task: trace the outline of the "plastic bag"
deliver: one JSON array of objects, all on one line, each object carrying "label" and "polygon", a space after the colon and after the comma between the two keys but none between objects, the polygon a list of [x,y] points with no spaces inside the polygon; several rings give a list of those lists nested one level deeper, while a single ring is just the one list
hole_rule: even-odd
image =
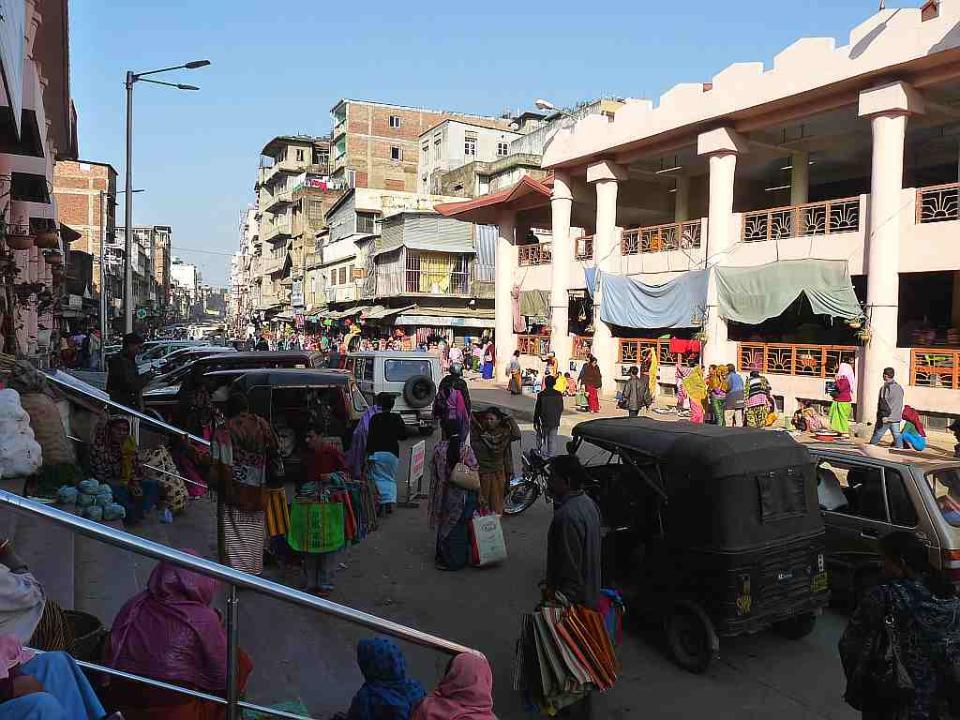
[{"label": "plastic bag", "polygon": [[489,514],[475,514],[470,522],[471,562],[474,566],[482,567],[503,561],[508,557],[499,516],[494,513]]}]

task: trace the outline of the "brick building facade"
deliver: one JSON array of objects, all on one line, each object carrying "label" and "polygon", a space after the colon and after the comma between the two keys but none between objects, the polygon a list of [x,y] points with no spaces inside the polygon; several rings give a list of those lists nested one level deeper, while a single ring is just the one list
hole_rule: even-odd
[{"label": "brick building facade", "polygon": [[[54,195],[56,199],[58,220],[78,232],[82,236],[71,244],[70,249],[90,254],[93,259],[93,288],[98,294],[100,282],[100,245],[105,231],[108,239],[113,237],[116,226],[115,203],[109,200],[116,197],[117,172],[109,163],[67,160],[56,162],[54,170]],[[101,203],[101,193],[107,193],[106,214]]]},{"label": "brick building facade", "polygon": [[510,120],[499,121],[488,117],[409,107],[383,103],[342,99],[332,110],[334,127],[331,136],[331,164],[332,178],[351,187],[416,192],[418,187],[419,139],[421,134],[446,118],[500,122],[508,129]]}]

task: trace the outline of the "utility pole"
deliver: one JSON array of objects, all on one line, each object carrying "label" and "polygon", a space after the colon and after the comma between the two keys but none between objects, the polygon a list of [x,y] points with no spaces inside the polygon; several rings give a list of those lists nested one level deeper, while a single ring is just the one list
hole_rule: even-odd
[{"label": "utility pole", "polygon": [[133,97],[134,75],[133,71],[127,71],[125,80],[126,96],[126,151],[125,174],[125,246],[124,269],[124,333],[133,333],[133,319],[134,307],[132,249],[132,207],[133,203],[132,170],[132,132],[133,116],[132,107]]},{"label": "utility pole", "polygon": [[107,293],[105,260],[106,256],[107,226],[109,215],[106,203],[108,197],[110,203],[115,200],[105,191],[100,191],[101,219],[101,231],[99,261],[100,265],[99,278],[100,289],[99,300],[99,319],[101,335],[99,366],[101,371],[105,371],[105,348],[107,344]]}]

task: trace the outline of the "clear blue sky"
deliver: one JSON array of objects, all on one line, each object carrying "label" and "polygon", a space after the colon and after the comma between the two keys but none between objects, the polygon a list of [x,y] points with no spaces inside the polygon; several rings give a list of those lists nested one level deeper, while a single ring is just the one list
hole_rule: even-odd
[{"label": "clear blue sky", "polygon": [[[608,0],[600,2],[507,3],[493,0],[462,9],[459,3],[245,0],[72,0],[71,5],[71,83],[79,118],[81,158],[109,162],[123,175],[123,77],[125,70],[143,71],[199,58],[211,59],[211,67],[169,74],[164,79],[200,85],[201,92],[186,92],[139,83],[135,92],[134,184],[147,192],[135,196],[135,223],[173,225],[175,254],[199,265],[207,282],[225,283],[229,257],[186,250],[231,253],[238,245],[239,211],[252,200],[259,150],[271,136],[287,133],[325,134],[330,128],[329,110],[341,96],[487,114],[531,106],[534,98],[544,97],[564,106],[601,95],[654,98],[677,82],[705,81],[731,62],[770,60],[781,49],[804,35],[834,36],[844,45],[849,30],[877,9],[877,0],[670,0]],[[920,0],[887,4],[916,7]]]}]

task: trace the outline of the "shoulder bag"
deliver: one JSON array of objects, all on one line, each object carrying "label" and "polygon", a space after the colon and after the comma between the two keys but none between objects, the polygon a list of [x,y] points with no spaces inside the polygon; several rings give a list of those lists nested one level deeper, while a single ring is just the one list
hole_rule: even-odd
[{"label": "shoulder bag", "polygon": [[480,481],[478,471],[469,467],[461,461],[456,464],[450,474],[450,482],[455,485],[466,490],[475,491],[480,491]]}]

